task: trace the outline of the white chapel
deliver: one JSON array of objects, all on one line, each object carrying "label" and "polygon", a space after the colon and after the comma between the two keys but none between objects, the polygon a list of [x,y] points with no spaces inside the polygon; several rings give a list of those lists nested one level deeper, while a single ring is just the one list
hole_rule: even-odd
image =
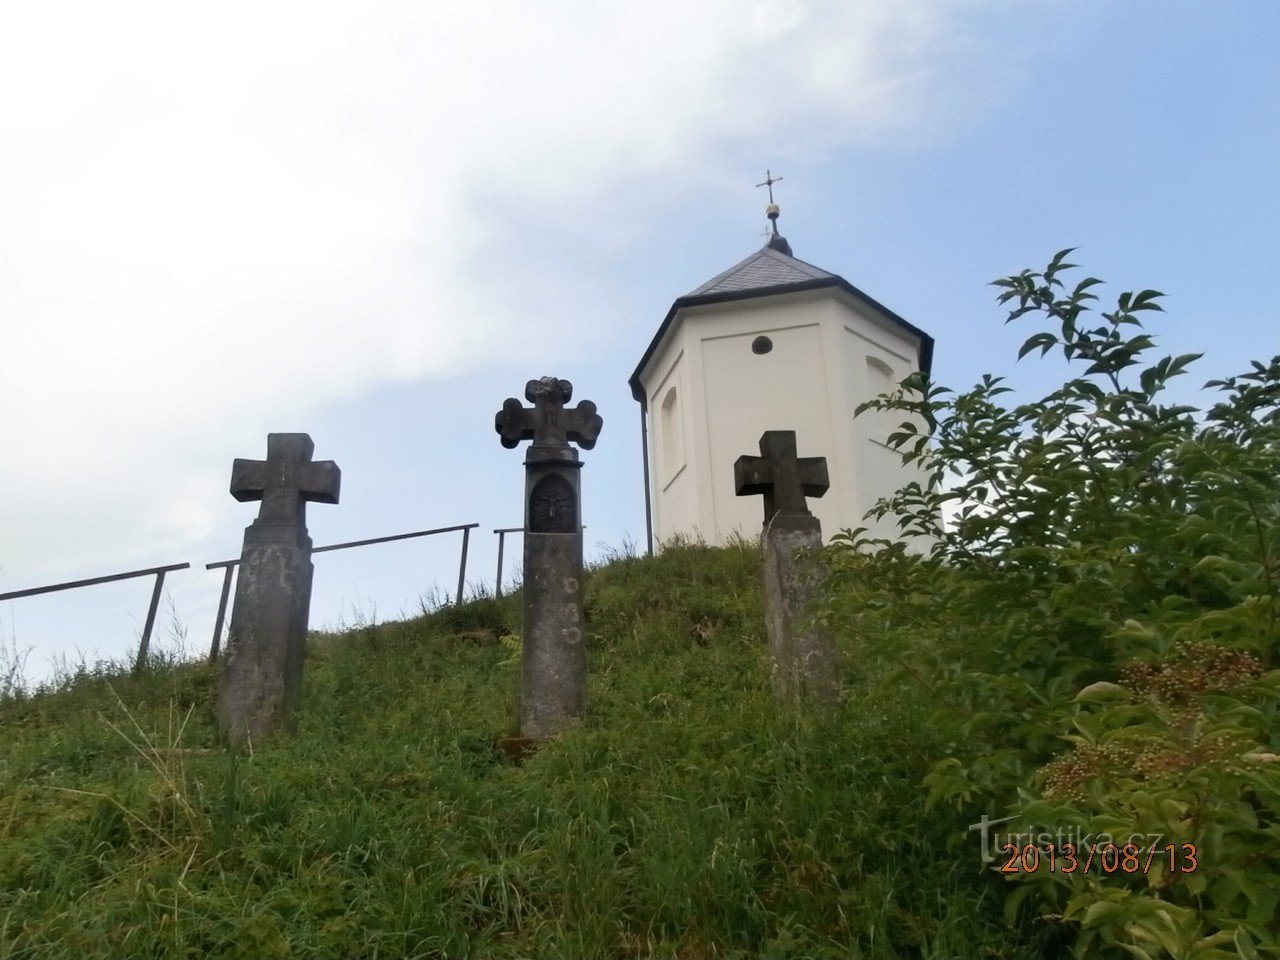
[{"label": "white chapel", "polygon": [[930,369],[934,339],[840,277],[796,258],[777,228],[779,209],[772,201],[765,210],[774,227],[766,246],[674,301],[630,379],[631,392],[642,408],[647,523],[650,550],[679,534],[722,546],[736,532],[752,537],[761,530],[761,498],[736,496],[733,466],[739,454],[757,455],[760,436],[765,430],[794,430],[799,457],[826,457],[830,486],[824,497],[807,501],[828,539],[843,528],[870,526],[876,535],[894,537],[898,529],[890,522],[870,523],[862,518],[875,502],[916,477],[883,441],[902,418],[871,411],[854,418],[857,405],[893,388],[911,372]]}]

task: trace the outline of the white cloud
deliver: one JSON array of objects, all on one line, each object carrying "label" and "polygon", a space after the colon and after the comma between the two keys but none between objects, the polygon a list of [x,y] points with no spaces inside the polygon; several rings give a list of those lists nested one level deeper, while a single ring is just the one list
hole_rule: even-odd
[{"label": "white cloud", "polygon": [[669,178],[673,195],[723,180],[733,149],[760,140],[820,150],[849,137],[881,136],[918,117],[927,87],[926,59],[949,27],[946,3],[666,2],[639,4],[553,3],[379,4],[23,4],[0,14],[0,133],[0,343],[0,525],[14,567],[53,575],[92,557],[140,555],[210,530],[202,493],[236,453],[246,423],[288,423],[315,404],[357,394],[382,382],[462,371],[512,338],[520,289],[489,290],[473,266],[514,210],[535,211],[549,222],[589,224],[611,189],[637,175]]}]

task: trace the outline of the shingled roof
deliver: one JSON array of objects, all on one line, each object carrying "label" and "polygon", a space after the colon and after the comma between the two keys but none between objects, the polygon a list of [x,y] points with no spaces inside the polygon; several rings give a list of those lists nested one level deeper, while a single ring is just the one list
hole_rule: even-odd
[{"label": "shingled roof", "polygon": [[644,404],[645,398],[640,375],[664,338],[679,311],[684,308],[831,287],[839,289],[865,304],[920,341],[920,365],[927,373],[931,366],[934,341],[930,336],[850,284],[844,279],[789,255],[790,248],[782,238],[774,236],[770,243],[674,302],[629,380],[634,398]]},{"label": "shingled roof", "polygon": [[778,251],[767,245],[700,286],[685,296],[694,297],[733,292],[741,292],[770,288],[822,279],[838,279],[832,274]]}]

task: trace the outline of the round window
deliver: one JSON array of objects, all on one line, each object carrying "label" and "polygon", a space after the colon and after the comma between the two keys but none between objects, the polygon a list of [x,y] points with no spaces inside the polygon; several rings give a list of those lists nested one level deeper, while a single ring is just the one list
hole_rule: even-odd
[{"label": "round window", "polygon": [[754,354],[761,355],[768,353],[773,349],[773,342],[768,336],[758,336],[753,341],[751,345],[751,349]]}]

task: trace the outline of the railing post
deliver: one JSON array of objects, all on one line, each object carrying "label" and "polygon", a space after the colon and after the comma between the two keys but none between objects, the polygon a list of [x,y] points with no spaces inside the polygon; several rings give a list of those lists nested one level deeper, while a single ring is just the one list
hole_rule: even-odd
[{"label": "railing post", "polygon": [[499,538],[497,557],[497,569],[495,587],[495,598],[501,598],[502,594],[502,579],[505,530],[495,530]]},{"label": "railing post", "polygon": [[456,600],[456,604],[461,605],[463,598],[463,594],[465,582],[465,576],[469,542],[470,526],[463,528],[463,537]]},{"label": "railing post", "polygon": [[144,669],[148,653],[150,640],[155,621],[162,592],[165,575],[165,571],[161,570],[156,573],[156,580],[140,643],[138,654],[133,673],[135,677],[140,676]]},{"label": "railing post", "polygon": [[209,658],[209,663],[215,663],[219,653],[221,637],[233,574],[235,566],[230,564],[226,567],[212,640]]}]

